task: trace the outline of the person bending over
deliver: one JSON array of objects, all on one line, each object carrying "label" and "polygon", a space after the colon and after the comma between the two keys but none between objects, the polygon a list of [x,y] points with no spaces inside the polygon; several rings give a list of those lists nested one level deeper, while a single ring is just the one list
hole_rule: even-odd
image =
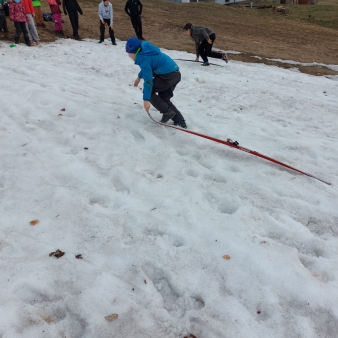
[{"label": "person bending over", "polygon": [[134,37],[128,40],[126,44],[126,51],[128,55],[141,69],[133,85],[137,87],[141,79],[144,79],[143,92],[143,97],[144,109],[149,113],[150,105],[151,104],[162,114],[162,118],[160,122],[165,123],[172,119],[175,126],[179,126],[183,128],[187,128],[184,118],[181,113],[170,100],[173,96],[173,92],[181,79],[181,74],[178,65],[167,55],[161,52],[159,48],[153,45],[149,42],[141,42],[138,38]]},{"label": "person bending over", "polygon": [[188,22],[183,28],[188,36],[189,36],[195,41],[196,49],[196,60],[194,61],[199,61],[199,56],[201,56],[203,60],[202,66],[209,66],[210,64],[208,60],[208,56],[214,58],[223,59],[227,64],[228,60],[226,53],[217,53],[212,51],[212,47],[216,37],[215,33],[210,29],[206,27],[199,26],[195,26]]}]

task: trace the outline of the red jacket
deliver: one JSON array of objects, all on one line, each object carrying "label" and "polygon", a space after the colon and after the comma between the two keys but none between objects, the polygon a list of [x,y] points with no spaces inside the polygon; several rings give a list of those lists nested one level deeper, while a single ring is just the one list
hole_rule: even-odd
[{"label": "red jacket", "polygon": [[35,13],[34,10],[33,3],[32,5],[32,0],[21,0],[21,4],[22,4],[27,14],[31,14]]},{"label": "red jacket", "polygon": [[9,14],[10,20],[14,21],[15,22],[29,22],[29,20],[25,10],[21,3],[17,3],[13,2],[9,5]]}]

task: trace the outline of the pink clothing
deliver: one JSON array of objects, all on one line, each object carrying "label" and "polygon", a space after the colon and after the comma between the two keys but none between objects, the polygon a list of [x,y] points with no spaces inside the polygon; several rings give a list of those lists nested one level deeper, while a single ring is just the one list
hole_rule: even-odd
[{"label": "pink clothing", "polygon": [[52,15],[55,25],[55,31],[61,31],[63,30],[62,21],[61,11],[59,7],[61,4],[60,0],[48,0],[49,5],[51,10]]},{"label": "pink clothing", "polygon": [[24,8],[21,3],[17,3],[13,2],[9,4],[10,20],[14,21],[15,22],[23,22],[25,23],[30,21],[28,17]]},{"label": "pink clothing", "polygon": [[55,13],[56,14],[52,14],[53,20],[54,18],[55,27],[55,31],[62,31],[63,29],[62,22],[62,18],[60,12],[59,14]]},{"label": "pink clothing", "polygon": [[51,13],[54,14],[61,14],[61,9],[60,11],[59,5],[50,5]]}]

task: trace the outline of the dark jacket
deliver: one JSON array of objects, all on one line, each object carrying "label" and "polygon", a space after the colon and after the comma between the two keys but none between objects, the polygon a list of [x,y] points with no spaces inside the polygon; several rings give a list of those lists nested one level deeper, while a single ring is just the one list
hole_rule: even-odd
[{"label": "dark jacket", "polygon": [[78,0],[63,0],[63,10],[65,15],[67,15],[67,12],[73,11],[77,11],[78,12],[82,15],[83,14],[82,10],[79,5],[77,1]]},{"label": "dark jacket", "polygon": [[143,7],[140,1],[138,0],[127,0],[125,7],[125,12],[130,16],[140,16],[142,13],[142,7]]}]

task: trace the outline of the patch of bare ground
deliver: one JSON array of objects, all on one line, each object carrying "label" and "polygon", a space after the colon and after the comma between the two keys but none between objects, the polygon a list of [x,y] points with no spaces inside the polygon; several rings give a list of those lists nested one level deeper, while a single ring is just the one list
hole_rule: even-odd
[{"label": "patch of bare ground", "polygon": [[[196,25],[207,26],[214,30],[216,34],[215,48],[224,50],[241,52],[238,54],[229,54],[229,60],[237,60],[247,62],[262,63],[287,68],[297,68],[302,72],[313,75],[338,75],[338,72],[323,66],[300,66],[290,63],[273,61],[268,59],[292,60],[301,63],[316,63],[328,65],[338,65],[338,30],[316,25],[310,20],[295,18],[274,13],[270,9],[258,10],[245,7],[233,7],[216,4],[212,2],[186,3],[176,3],[159,0],[143,0],[143,13],[142,17],[144,36],[147,40],[163,48],[194,53],[195,49],[194,42],[185,35],[182,28],[188,21]],[[86,0],[78,0],[84,14],[80,19],[80,26],[79,33],[82,38],[99,39],[99,21],[97,13],[97,7],[100,1]],[[125,40],[135,35],[128,16],[124,12],[125,1],[112,1],[114,8],[114,26],[115,34],[118,39]],[[55,41],[54,26],[53,22],[46,22],[46,29],[39,28],[39,32],[42,42],[48,42]],[[67,21],[64,25],[65,38],[72,38],[72,32],[68,17],[63,15],[63,19]],[[43,0],[42,8],[44,12],[50,12],[47,0]],[[14,33],[14,25],[8,21],[11,37]]]}]

